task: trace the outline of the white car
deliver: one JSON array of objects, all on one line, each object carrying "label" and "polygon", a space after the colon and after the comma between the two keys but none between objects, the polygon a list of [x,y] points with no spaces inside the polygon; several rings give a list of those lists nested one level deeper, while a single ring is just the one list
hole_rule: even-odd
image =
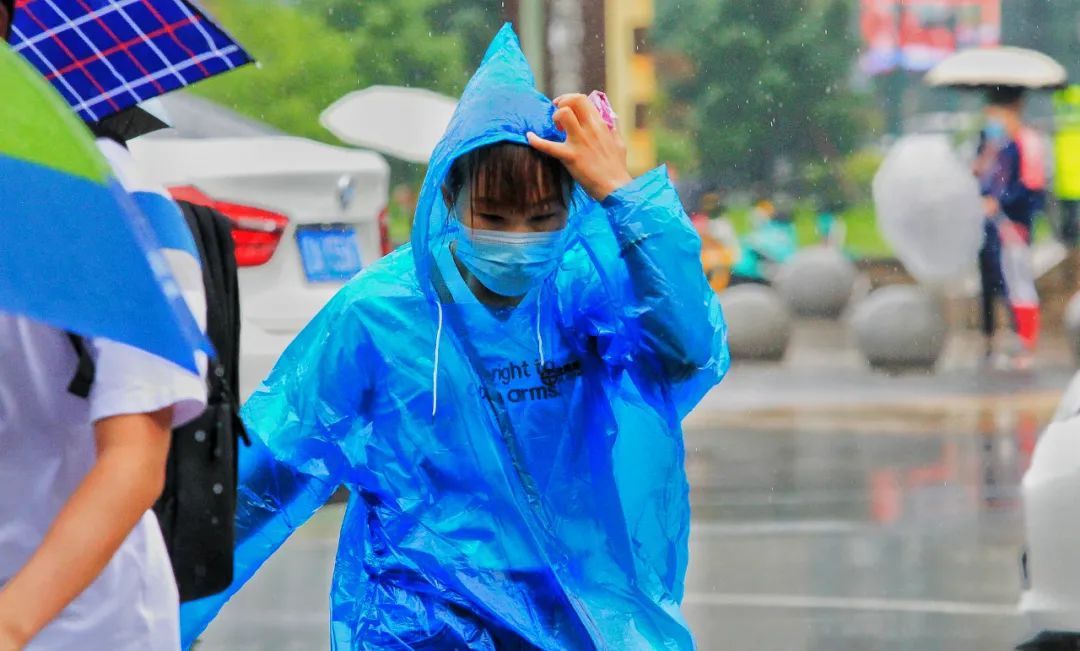
[{"label": "white car", "polygon": [[380,155],[361,150],[330,146],[310,140],[285,136],[201,139],[141,139],[130,142],[132,153],[146,175],[167,187],[177,197],[211,205],[233,220],[239,273],[241,317],[240,397],[246,399],[266,376],[291,340],[350,278],[388,252],[389,243],[385,223],[389,192],[389,166]]},{"label": "white car", "polygon": [[1025,520],[1026,550],[1022,558],[1024,586],[1020,608],[1031,630],[1031,640],[1018,648],[1034,651],[1080,648],[1080,372],[1073,379],[1060,403],[1052,422],[1040,437],[1022,485]]}]

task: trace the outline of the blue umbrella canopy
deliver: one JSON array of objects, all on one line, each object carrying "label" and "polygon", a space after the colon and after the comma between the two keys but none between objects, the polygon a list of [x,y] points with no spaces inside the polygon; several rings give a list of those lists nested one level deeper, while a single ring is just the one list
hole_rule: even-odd
[{"label": "blue umbrella canopy", "polygon": [[11,36],[11,46],[41,72],[85,121],[94,122],[154,97],[249,63],[250,56],[199,8],[187,0],[17,0]]},{"label": "blue umbrella canopy", "polygon": [[195,350],[212,351],[184,302],[145,217],[115,179],[88,132],[53,89],[21,59],[0,42],[0,87],[5,91],[0,106],[0,220],[0,311],[24,316],[89,337],[104,337],[146,350],[195,372]]}]

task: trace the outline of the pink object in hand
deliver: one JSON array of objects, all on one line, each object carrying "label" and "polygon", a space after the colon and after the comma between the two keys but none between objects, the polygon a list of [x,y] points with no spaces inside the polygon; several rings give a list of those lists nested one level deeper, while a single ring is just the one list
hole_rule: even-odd
[{"label": "pink object in hand", "polygon": [[610,129],[615,130],[618,117],[614,111],[605,93],[599,90],[595,90],[587,97],[599,111],[602,119],[607,124]]}]

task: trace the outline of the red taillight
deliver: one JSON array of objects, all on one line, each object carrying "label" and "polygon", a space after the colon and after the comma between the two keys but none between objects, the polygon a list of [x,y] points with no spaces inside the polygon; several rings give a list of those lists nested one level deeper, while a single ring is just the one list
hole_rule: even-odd
[{"label": "red taillight", "polygon": [[276,213],[238,204],[218,203],[215,207],[233,221],[233,235],[238,266],[244,267],[262,265],[270,260],[281,240],[288,222],[286,217]]},{"label": "red taillight", "polygon": [[169,188],[174,199],[181,200],[214,208],[229,218],[233,224],[232,234],[234,239],[237,265],[241,267],[259,266],[269,261],[278,247],[289,221],[287,217],[281,214],[250,206],[214,200],[196,188],[191,186]]},{"label": "red taillight", "polygon": [[378,215],[378,222],[381,251],[384,256],[392,252],[394,248],[390,238],[389,229],[389,215],[388,208],[384,208]]}]

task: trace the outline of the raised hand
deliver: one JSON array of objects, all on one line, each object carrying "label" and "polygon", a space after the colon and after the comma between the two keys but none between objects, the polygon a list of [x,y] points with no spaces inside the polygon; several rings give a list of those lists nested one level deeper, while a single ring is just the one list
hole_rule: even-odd
[{"label": "raised hand", "polygon": [[579,184],[595,199],[601,201],[618,189],[630,182],[632,178],[627,168],[627,149],[617,130],[611,129],[606,125],[596,107],[582,94],[570,94],[555,99],[556,110],[554,120],[557,127],[568,135],[565,143],[560,143],[546,140],[533,133],[528,134],[529,143],[532,147],[561,161]]}]

